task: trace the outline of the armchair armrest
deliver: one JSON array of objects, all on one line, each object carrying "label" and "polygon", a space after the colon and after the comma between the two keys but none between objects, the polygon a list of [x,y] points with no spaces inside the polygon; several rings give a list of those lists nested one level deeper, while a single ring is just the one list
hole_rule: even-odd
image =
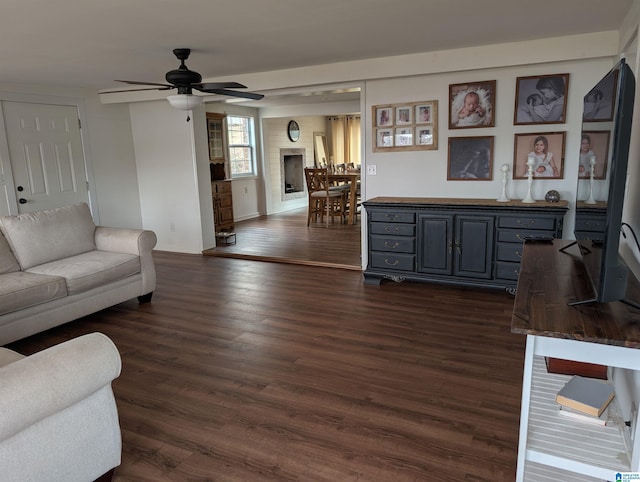
[{"label": "armchair armrest", "polygon": [[101,333],[93,333],[70,340],[4,366],[0,368],[0,441],[6,440],[38,422],[75,404],[108,385],[119,376],[121,369],[121,360],[118,350],[110,339]]}]

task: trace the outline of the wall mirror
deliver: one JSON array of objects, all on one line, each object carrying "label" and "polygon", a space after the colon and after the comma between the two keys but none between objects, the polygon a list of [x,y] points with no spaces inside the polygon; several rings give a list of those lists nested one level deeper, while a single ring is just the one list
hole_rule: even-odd
[{"label": "wall mirror", "polygon": [[315,156],[314,161],[316,167],[327,167],[328,163],[328,159],[327,142],[325,133],[321,132],[314,132],[313,136],[314,138],[314,152]]}]

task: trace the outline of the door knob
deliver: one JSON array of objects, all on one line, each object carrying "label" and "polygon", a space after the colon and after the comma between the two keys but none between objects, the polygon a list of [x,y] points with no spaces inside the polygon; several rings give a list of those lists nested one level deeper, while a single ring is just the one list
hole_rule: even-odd
[{"label": "door knob", "polygon": [[23,186],[17,186],[17,191],[22,192],[24,190]]},{"label": "door knob", "polygon": [[26,199],[22,198],[20,198],[18,202],[21,204],[26,204],[28,201]]}]

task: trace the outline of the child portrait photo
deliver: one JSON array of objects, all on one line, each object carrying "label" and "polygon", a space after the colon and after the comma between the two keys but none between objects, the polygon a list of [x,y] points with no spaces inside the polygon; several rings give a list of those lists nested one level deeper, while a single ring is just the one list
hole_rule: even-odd
[{"label": "child portrait photo", "polygon": [[565,132],[548,132],[540,133],[515,134],[514,158],[512,171],[513,175],[513,179],[526,179],[528,175],[528,166],[527,162],[530,157],[533,161],[533,179],[545,178],[550,179],[563,179],[564,170]]},{"label": "child portrait photo", "polygon": [[602,180],[606,179],[608,163],[609,148],[610,130],[603,131],[582,131],[581,138],[579,164],[579,178],[584,179],[590,179],[593,162],[594,179]]},{"label": "child portrait photo", "polygon": [[454,129],[480,127],[495,127],[494,110],[495,112],[496,80],[490,81],[475,82],[456,84],[450,84],[449,89],[450,106],[449,113],[449,128]]}]

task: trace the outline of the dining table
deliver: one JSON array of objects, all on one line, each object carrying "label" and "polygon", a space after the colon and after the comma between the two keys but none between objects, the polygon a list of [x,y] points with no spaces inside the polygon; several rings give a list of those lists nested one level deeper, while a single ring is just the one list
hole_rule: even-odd
[{"label": "dining table", "polygon": [[349,193],[349,209],[347,221],[349,225],[355,224],[357,204],[357,196],[358,184],[360,180],[360,172],[349,171],[341,173],[328,173],[328,181],[335,184],[342,183],[346,183],[350,186]]}]

